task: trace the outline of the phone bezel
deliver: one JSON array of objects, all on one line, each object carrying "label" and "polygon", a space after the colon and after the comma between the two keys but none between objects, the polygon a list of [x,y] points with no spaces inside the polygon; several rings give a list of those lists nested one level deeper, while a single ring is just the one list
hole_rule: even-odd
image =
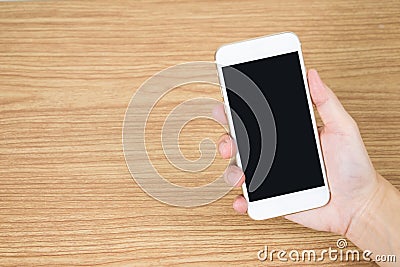
[{"label": "phone bezel", "polygon": [[[285,215],[315,208],[323,206],[329,202],[330,195],[326,172],[321,150],[318,132],[315,119],[311,98],[307,81],[306,72],[302,55],[301,44],[297,35],[291,32],[286,32],[257,38],[229,44],[220,47],[216,52],[215,56],[220,84],[225,105],[225,112],[227,116],[231,136],[236,141],[236,136],[233,123],[222,70],[222,67],[280,55],[293,52],[298,52],[307,98],[307,100],[312,121],[314,135],[317,146],[324,182],[324,186],[283,195],[250,202],[248,196],[246,185],[244,182],[242,187],[244,196],[248,203],[248,215],[253,219],[260,220]],[[237,150],[236,158],[238,167],[242,168],[239,151]]]}]

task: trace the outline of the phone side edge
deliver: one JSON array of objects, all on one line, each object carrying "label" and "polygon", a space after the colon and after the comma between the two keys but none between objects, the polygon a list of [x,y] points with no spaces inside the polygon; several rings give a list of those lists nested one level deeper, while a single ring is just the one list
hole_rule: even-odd
[{"label": "phone side edge", "polygon": [[[224,104],[225,116],[226,114],[229,129],[229,133],[235,142],[236,142],[236,135],[232,117],[229,101],[227,94],[225,82],[222,69],[223,67],[220,63],[219,65],[219,61],[223,56],[224,58],[224,52],[223,50],[225,49],[226,45],[219,47],[215,54],[216,65],[217,69],[218,79],[220,83],[220,88]],[[237,149],[236,152],[235,158],[235,162],[238,166],[240,168],[243,170],[241,161],[240,156],[239,149]],[[249,203],[249,198],[248,196],[246,183],[244,182],[242,186],[243,195],[248,203]]]}]

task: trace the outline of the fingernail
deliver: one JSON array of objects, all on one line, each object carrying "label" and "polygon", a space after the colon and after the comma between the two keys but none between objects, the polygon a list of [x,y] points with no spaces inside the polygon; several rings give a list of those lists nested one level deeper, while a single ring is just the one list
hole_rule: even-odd
[{"label": "fingernail", "polygon": [[221,154],[225,157],[230,157],[231,153],[230,149],[231,150],[232,149],[229,143],[230,143],[231,140],[230,137],[226,137],[228,138],[224,138],[224,139],[220,144],[219,146]]},{"label": "fingernail", "polygon": [[229,169],[226,179],[228,184],[231,186],[236,186],[239,181],[241,177],[242,176],[241,171],[234,167]]},{"label": "fingernail", "polygon": [[227,143],[224,141],[222,141],[219,145],[219,150],[221,155],[226,156],[226,151]]}]

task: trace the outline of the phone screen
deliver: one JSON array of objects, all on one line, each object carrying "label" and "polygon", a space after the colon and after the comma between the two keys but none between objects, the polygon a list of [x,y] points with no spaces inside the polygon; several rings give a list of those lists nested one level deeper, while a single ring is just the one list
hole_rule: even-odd
[{"label": "phone screen", "polygon": [[[236,140],[240,156],[242,157],[242,152],[248,154],[244,168],[249,201],[255,201],[314,188],[324,186],[324,181],[308,103],[298,51],[276,56],[238,64],[224,67],[222,69],[236,135]],[[249,191],[249,185],[254,177],[255,172],[260,159],[261,149],[271,150],[271,146],[266,145],[261,146],[261,138],[270,136],[271,130],[266,124],[256,120],[265,120],[267,112],[272,112],[275,126],[275,151],[268,173],[263,177],[263,181],[255,190]],[[257,95],[253,86],[246,86],[246,81],[240,81],[241,77],[239,72],[244,74],[254,83],[265,98],[269,106],[254,107],[259,104],[258,97],[247,97],[245,101],[237,94],[251,96],[251,94]],[[245,131],[237,130],[240,125],[244,127]],[[260,114],[254,114],[255,110]],[[263,151],[267,153],[272,151]]]}]

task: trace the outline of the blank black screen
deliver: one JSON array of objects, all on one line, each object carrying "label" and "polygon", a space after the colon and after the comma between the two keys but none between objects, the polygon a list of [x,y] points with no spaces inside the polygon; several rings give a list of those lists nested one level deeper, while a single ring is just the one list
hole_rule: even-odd
[{"label": "blank black screen", "polygon": [[[240,154],[247,144],[250,150],[247,165],[244,170],[246,177],[246,185],[250,184],[258,162],[260,153],[260,139],[265,129],[260,128],[255,117],[251,101],[246,103],[235,92],[239,91],[248,94],[254,93],[254,87],[244,88],[237,88],[237,72],[229,71],[230,67],[246,75],[258,86],[268,103],[275,122],[276,132],[276,152],[270,170],[262,184],[254,192],[249,192],[249,186],[247,186],[250,202],[322,186],[324,182],[311,120],[298,52],[294,52],[229,66],[222,68],[230,107],[240,118],[247,132],[249,143],[245,143],[246,137],[237,133],[236,140]],[[233,116],[234,128],[239,122],[237,117]],[[263,119],[263,114],[259,117]]]}]

